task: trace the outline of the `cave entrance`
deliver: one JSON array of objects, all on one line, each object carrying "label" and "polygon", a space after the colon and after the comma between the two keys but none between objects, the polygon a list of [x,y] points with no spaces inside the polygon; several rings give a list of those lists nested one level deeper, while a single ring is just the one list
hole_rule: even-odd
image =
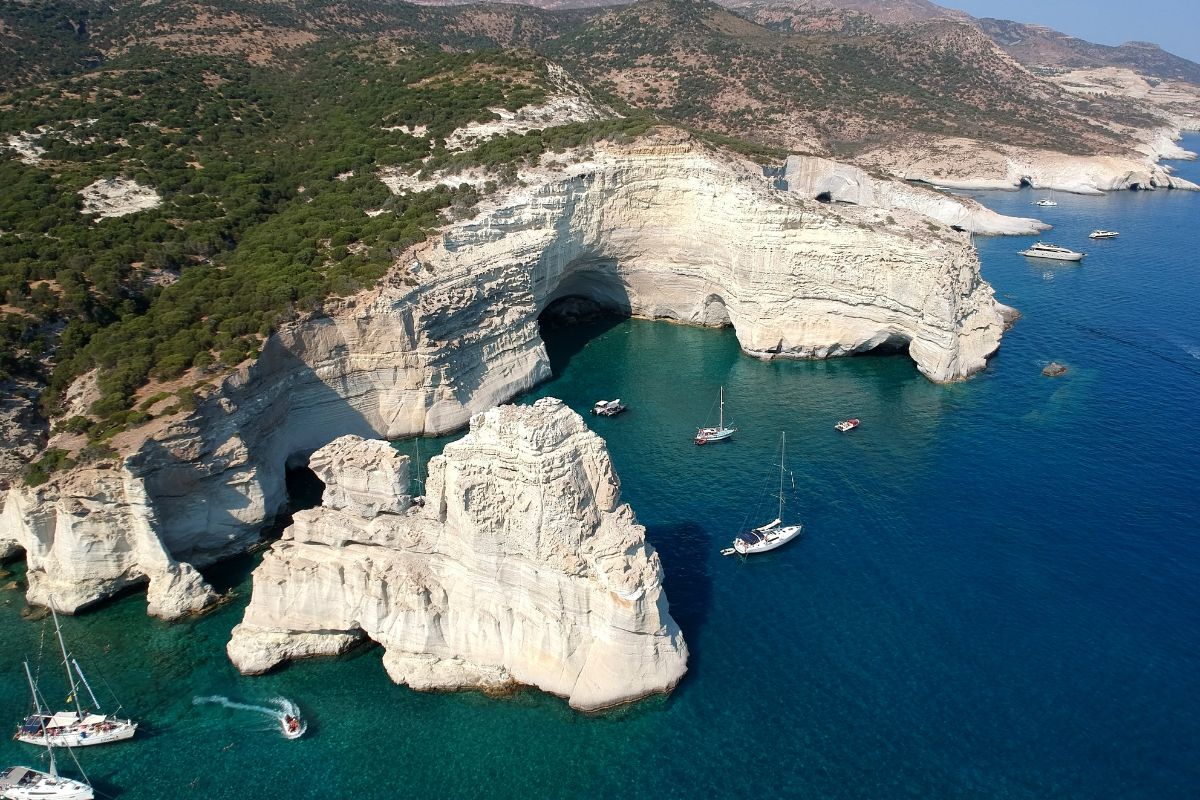
[{"label": "cave entrance", "polygon": [[290,459],[285,471],[285,484],[288,500],[286,510],[290,525],[290,516],[296,512],[318,506],[321,502],[323,492],[325,485],[309,467],[305,458],[302,463],[294,462]]},{"label": "cave entrance", "polygon": [[274,518],[259,531],[258,541],[247,550],[221,559],[200,569],[200,573],[216,592],[223,594],[245,583],[260,560],[260,553],[281,537],[284,530],[291,525],[294,513],[320,505],[325,485],[308,466],[308,454],[295,454],[288,458],[285,468],[285,486],[287,494],[287,502]]},{"label": "cave entrance", "polygon": [[553,375],[560,375],[572,357],[592,340],[631,316],[632,306],[626,285],[619,275],[617,263],[614,259],[580,259],[567,266],[555,286],[546,293],[538,318],[539,329],[547,350]]},{"label": "cave entrance", "polygon": [[868,342],[864,348],[853,354],[857,356],[862,355],[883,356],[890,355],[907,355],[911,341],[908,336],[896,333],[891,333],[881,340]]}]

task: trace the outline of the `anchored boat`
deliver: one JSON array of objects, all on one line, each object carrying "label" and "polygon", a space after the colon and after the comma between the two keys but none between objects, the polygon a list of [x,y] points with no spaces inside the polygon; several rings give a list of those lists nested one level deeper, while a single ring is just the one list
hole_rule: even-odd
[{"label": "anchored boat", "polygon": [[723,395],[723,387],[721,387],[719,395],[719,422],[717,427],[709,427],[699,428],[694,439],[695,444],[700,445],[727,440],[735,433],[737,429],[732,427],[726,427],[723,415],[724,404]]},{"label": "anchored boat", "polygon": [[1018,252],[1027,257],[1076,262],[1082,260],[1085,254],[1056,245],[1038,241],[1027,249]]},{"label": "anchored boat", "polygon": [[781,455],[778,500],[778,516],[769,523],[740,534],[733,540],[731,547],[722,549],[722,555],[745,555],[770,551],[783,545],[800,534],[803,526],[799,523],[791,525],[783,525],[784,503],[783,483],[785,467],[785,434],[781,432]]},{"label": "anchored boat", "polygon": [[614,416],[626,410],[627,406],[621,403],[620,398],[612,400],[605,400],[597,401],[593,406],[591,412],[594,415],[609,416]]},{"label": "anchored boat", "polygon": [[860,424],[860,420],[856,418],[846,419],[835,424],[835,429],[841,432],[846,432],[858,427]]},{"label": "anchored boat", "polygon": [[78,662],[67,651],[56,612],[51,608],[54,623],[68,679],[69,693],[67,703],[74,702],[75,710],[52,712],[43,707],[36,690],[34,696],[35,713],[26,717],[19,726],[14,738],[25,743],[40,745],[47,742],[51,745],[72,747],[96,745],[129,739],[135,734],[138,724],[130,720],[85,710],[80,700],[80,690],[86,690],[98,712],[100,706]]},{"label": "anchored boat", "polygon": [[1119,232],[1115,231],[1100,229],[1092,231],[1089,235],[1089,238],[1094,239],[1109,239],[1119,237]]},{"label": "anchored boat", "polygon": [[[7,800],[94,800],[94,791],[87,782],[62,777],[58,774],[57,765],[50,737],[44,736],[35,743],[45,745],[49,756],[49,771],[45,772],[25,766],[14,766],[0,773],[0,798]],[[24,667],[35,704],[40,707],[39,693],[26,661]]]}]

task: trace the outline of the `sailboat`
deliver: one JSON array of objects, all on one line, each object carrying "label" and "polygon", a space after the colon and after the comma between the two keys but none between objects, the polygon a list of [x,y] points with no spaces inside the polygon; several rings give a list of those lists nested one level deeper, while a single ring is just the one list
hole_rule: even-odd
[{"label": "sailboat", "polygon": [[86,690],[98,712],[101,708],[77,660],[71,657],[66,649],[56,612],[51,608],[55,627],[71,691],[66,702],[75,704],[75,710],[53,713],[42,705],[35,689],[34,694],[35,713],[25,718],[19,726],[14,739],[28,743],[70,747],[96,745],[129,739],[135,734],[138,723],[108,715],[86,711],[79,700],[81,687]]},{"label": "sailboat", "polygon": [[777,517],[769,523],[740,534],[733,540],[731,547],[722,549],[721,553],[725,555],[761,553],[776,549],[802,533],[803,524],[783,525],[784,499],[783,485],[785,466],[785,456],[786,434],[781,432],[781,446],[779,488],[778,496],[779,504]]},{"label": "sailboat", "polygon": [[[62,777],[58,773],[53,747],[48,737],[44,737],[38,742],[46,746],[49,756],[49,772],[43,772],[29,767],[19,766],[11,767],[0,773],[0,798],[7,800],[94,800],[93,788],[86,782]],[[39,695],[27,662],[24,665],[35,704],[40,707]]]},{"label": "sailboat", "polygon": [[723,387],[721,387],[719,397],[720,410],[719,423],[717,427],[709,427],[699,428],[694,439],[695,444],[702,445],[712,442],[724,441],[730,438],[737,429],[732,427],[726,427],[724,421],[723,410],[724,408]]},{"label": "sailboat", "polygon": [[1053,198],[1053,194],[1051,191],[1047,196],[1041,199],[1034,201],[1032,204],[1043,207],[1051,207],[1059,205]]}]

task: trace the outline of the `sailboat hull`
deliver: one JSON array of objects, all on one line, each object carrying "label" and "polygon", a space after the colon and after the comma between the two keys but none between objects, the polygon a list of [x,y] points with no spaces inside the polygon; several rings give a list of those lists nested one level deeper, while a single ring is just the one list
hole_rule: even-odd
[{"label": "sailboat hull", "polygon": [[736,429],[728,428],[708,428],[699,430],[694,440],[697,445],[712,443],[728,440],[736,431]]},{"label": "sailboat hull", "polygon": [[[106,717],[93,716],[72,724],[55,726],[54,717],[46,716],[39,717],[35,715],[25,720],[15,737],[18,741],[41,746],[49,745],[59,747],[80,747],[117,742],[132,738],[137,731],[137,724],[129,720],[122,720]],[[61,715],[54,715],[61,719]]]},{"label": "sailboat hull", "polygon": [[741,538],[736,539],[733,544],[733,548],[738,554],[746,555],[771,551],[783,545],[800,535],[802,531],[802,525],[792,525],[775,528],[764,533],[755,533],[760,537],[755,541],[751,542]]},{"label": "sailboat hull", "polygon": [[48,774],[31,768],[18,766],[10,768],[0,774],[0,796],[6,800],[94,800],[94,793],[91,787],[82,782]]}]

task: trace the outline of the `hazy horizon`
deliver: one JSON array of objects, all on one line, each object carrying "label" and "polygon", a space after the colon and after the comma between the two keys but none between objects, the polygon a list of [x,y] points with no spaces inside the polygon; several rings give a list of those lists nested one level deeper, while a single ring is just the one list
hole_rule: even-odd
[{"label": "hazy horizon", "polygon": [[1129,4],[1115,0],[1099,0],[1086,6],[1067,0],[933,0],[944,7],[958,9],[977,17],[988,17],[1046,26],[1078,38],[1105,45],[1118,45],[1131,41],[1153,42],[1169,52],[1200,63],[1200,37],[1195,36],[1200,29],[1200,4],[1192,0],[1149,0],[1136,4]]}]

